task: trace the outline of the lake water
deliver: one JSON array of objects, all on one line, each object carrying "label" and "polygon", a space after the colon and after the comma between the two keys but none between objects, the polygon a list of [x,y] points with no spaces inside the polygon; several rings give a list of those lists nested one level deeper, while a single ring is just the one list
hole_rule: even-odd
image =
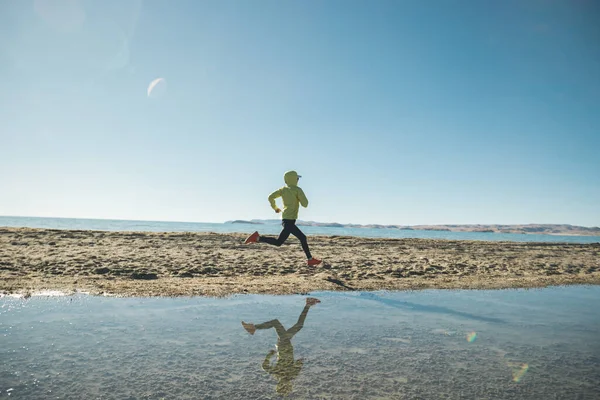
[{"label": "lake water", "polygon": [[[11,227],[22,227],[60,229],[115,231],[184,232],[248,233],[253,233],[256,229],[263,234],[277,235],[281,229],[280,224],[268,224],[260,225],[246,224],[212,223],[168,222],[87,219],[53,218],[21,217],[12,217],[0,216],[0,226]],[[524,234],[514,234],[479,232],[416,231],[393,229],[319,227],[304,226],[300,228],[308,235],[348,236],[379,238],[416,238],[462,240],[506,241],[521,242],[553,242],[576,243],[593,243],[600,242],[600,236],[571,236]]]},{"label": "lake water", "polygon": [[[274,399],[285,393],[292,399],[598,399],[600,391],[600,286],[574,286],[533,290],[485,291],[353,292],[311,293],[322,302],[305,309],[306,296],[239,296],[223,299],[199,298],[114,298],[80,295],[65,297],[0,298],[0,399]],[[254,323],[259,329],[252,336],[240,322]],[[272,354],[278,341],[275,318],[281,325],[278,354]],[[304,309],[304,325],[295,325]]]}]

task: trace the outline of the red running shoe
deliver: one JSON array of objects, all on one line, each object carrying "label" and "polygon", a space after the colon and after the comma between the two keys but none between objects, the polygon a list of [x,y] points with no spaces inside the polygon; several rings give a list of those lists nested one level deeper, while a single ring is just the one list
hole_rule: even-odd
[{"label": "red running shoe", "polygon": [[245,244],[254,243],[255,243],[258,241],[259,237],[259,233],[256,231],[245,240]]},{"label": "red running shoe", "polygon": [[242,325],[247,332],[253,336],[256,330],[255,325],[251,323],[246,323],[242,321]]},{"label": "red running shoe", "polygon": [[314,266],[318,265],[323,261],[318,259],[312,258],[306,261],[309,266]]},{"label": "red running shoe", "polygon": [[313,306],[321,302],[320,301],[320,300],[316,298],[314,298],[308,297],[310,298],[306,298],[306,304],[310,306]]}]

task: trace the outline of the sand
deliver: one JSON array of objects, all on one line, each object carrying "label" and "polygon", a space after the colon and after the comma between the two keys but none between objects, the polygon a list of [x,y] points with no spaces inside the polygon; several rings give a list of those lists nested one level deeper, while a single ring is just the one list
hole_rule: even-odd
[{"label": "sand", "polygon": [[435,288],[456,289],[481,289],[526,288],[576,284],[600,284],[600,243],[586,244],[495,242],[419,239],[374,239],[334,236],[309,236],[309,242],[314,255],[325,260],[319,267],[308,267],[298,241],[292,237],[280,248],[263,244],[244,245],[245,234],[122,232],[82,231],[21,228],[0,228],[0,293],[27,295],[44,290],[68,292],[80,291],[95,294],[133,296],[225,296],[235,294],[302,294],[323,290],[406,290]]}]

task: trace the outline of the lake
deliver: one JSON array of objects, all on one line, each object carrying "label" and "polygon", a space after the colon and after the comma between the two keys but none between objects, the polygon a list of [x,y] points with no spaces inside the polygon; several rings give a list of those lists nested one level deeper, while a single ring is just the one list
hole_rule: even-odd
[{"label": "lake", "polygon": [[[280,224],[265,224],[261,225],[249,224],[182,222],[140,221],[96,219],[50,218],[26,217],[12,217],[0,216],[0,226],[11,227],[23,227],[56,229],[115,231],[185,232],[245,233],[251,233],[257,230],[262,234],[275,235],[279,233],[281,229]],[[379,238],[414,238],[460,240],[508,241],[519,242],[551,242],[574,243],[593,243],[600,242],[600,236],[575,236],[478,232],[459,232],[407,230],[392,229],[324,227],[302,226],[301,228],[307,235],[348,236]]]}]

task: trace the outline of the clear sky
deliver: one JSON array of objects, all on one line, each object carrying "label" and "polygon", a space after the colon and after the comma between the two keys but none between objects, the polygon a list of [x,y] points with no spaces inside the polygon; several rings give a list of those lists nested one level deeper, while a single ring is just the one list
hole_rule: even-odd
[{"label": "clear sky", "polygon": [[[327,222],[401,224],[490,223],[565,223],[600,227],[600,3],[594,0],[436,1],[395,1],[137,0],[0,0],[0,215],[136,219],[217,222],[233,219],[277,218],[268,205],[267,194],[283,185],[283,172],[293,168],[303,175],[300,184],[310,200],[309,208],[301,211],[301,219]],[[164,78],[148,96],[149,83]]]}]

